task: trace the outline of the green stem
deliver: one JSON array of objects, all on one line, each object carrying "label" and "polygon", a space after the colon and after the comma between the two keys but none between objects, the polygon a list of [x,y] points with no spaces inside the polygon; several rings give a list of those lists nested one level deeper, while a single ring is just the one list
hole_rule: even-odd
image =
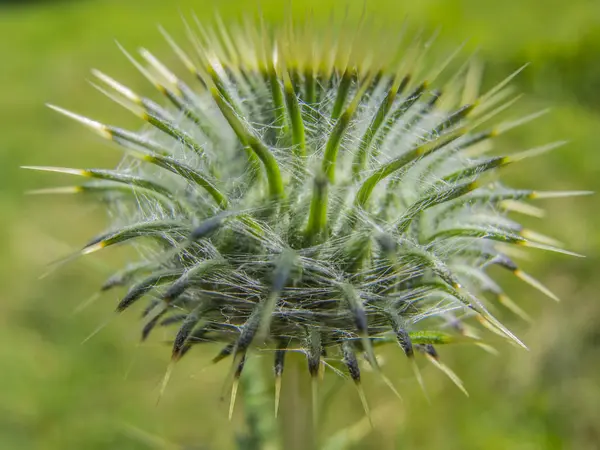
[{"label": "green stem", "polygon": [[304,354],[288,352],[286,359],[286,367],[283,378],[281,415],[282,419],[281,427],[282,433],[282,448],[289,450],[317,450],[317,433],[312,424],[311,413],[311,404],[310,377],[307,377],[306,358]]},{"label": "green stem", "polygon": [[271,397],[268,392],[260,362],[261,361],[250,357],[245,365],[244,372],[240,379],[241,395],[244,405],[244,409],[247,432],[243,436],[238,436],[237,442],[239,450],[261,450],[274,449],[278,448],[276,441],[276,436],[277,428],[270,401]]}]

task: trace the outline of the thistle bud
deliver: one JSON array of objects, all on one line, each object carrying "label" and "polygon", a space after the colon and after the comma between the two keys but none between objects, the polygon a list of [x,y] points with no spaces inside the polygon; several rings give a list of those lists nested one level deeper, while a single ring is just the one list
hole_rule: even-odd
[{"label": "thistle bud", "polygon": [[455,374],[441,362],[436,348],[459,339],[479,342],[473,327],[482,327],[524,348],[524,344],[489,312],[494,302],[526,315],[485,272],[492,264],[503,268],[551,297],[550,291],[524,272],[509,257],[511,247],[522,246],[570,254],[551,239],[525,229],[506,213],[539,211],[528,203],[537,198],[584,194],[510,189],[488,175],[501,173],[505,165],[539,153],[539,149],[511,156],[486,156],[498,136],[537,117],[538,113],[498,124],[495,116],[515,102],[509,83],[519,70],[486,92],[478,93],[480,65],[472,59],[456,68],[452,57],[439,62],[428,62],[426,43],[417,38],[405,44],[392,36],[383,46],[367,46],[368,32],[286,26],[247,25],[242,27],[198,29],[186,25],[189,51],[164,32],[165,38],[195,81],[189,85],[144,48],[135,57],[123,50],[134,65],[167,99],[160,103],[142,96],[96,69],[94,86],[147,123],[137,132],[98,122],[57,107],[51,107],[120,146],[125,156],[116,169],[30,168],[76,175],[85,181],[76,187],[45,191],[59,193],[94,193],[106,201],[115,225],[81,249],[82,255],[119,244],[139,244],[141,259],[110,278],[101,290],[124,284],[130,287],[115,309],[120,313],[141,300],[151,300],[142,324],[144,340],[157,326],[173,326],[173,363],[208,343],[219,343],[222,349],[214,360],[232,359],[230,382],[235,391],[245,363],[256,348],[272,349],[277,398],[288,351],[305,351],[307,374],[317,380],[324,370],[324,355],[337,361],[359,387],[361,358],[379,372],[378,344],[395,341],[412,365],[415,358],[425,357],[464,389]]}]

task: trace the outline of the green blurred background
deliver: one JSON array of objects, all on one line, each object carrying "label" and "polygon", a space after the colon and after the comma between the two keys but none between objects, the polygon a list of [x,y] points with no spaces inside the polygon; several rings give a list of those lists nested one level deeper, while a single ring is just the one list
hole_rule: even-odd
[{"label": "green blurred background", "polygon": [[[81,127],[49,111],[43,104],[48,101],[99,119],[134,128],[140,125],[134,117],[101,97],[86,83],[90,68],[97,67],[145,94],[153,91],[113,44],[115,37],[130,50],[144,45],[175,67],[180,67],[155,27],[159,22],[181,40],[184,35],[178,13],[192,10],[208,21],[217,2],[186,0],[172,2],[156,0],[16,1],[0,3],[0,449],[78,449],[233,448],[235,431],[241,428],[241,413],[230,424],[219,394],[228,364],[204,369],[212,352],[197,351],[181,362],[161,403],[156,406],[157,388],[169,358],[160,338],[138,348],[139,322],[135,312],[119,318],[83,346],[80,342],[110,315],[118,294],[111,293],[78,314],[72,312],[128,254],[127,250],[116,250],[82,259],[39,281],[48,262],[76,248],[107,225],[102,208],[74,198],[26,197],[24,190],[70,183],[68,178],[21,171],[18,166],[30,164],[79,167],[115,165],[120,155]],[[476,348],[461,346],[440,349],[443,359],[462,377],[471,395],[467,400],[444,376],[427,366],[423,371],[432,402],[426,402],[398,349],[386,349],[386,371],[406,399],[399,403],[373,375],[366,374],[365,388],[375,412],[375,430],[364,427],[363,412],[351,383],[341,385],[330,375],[323,390],[338,389],[322,419],[324,440],[345,427],[355,437],[354,448],[447,449],[600,449],[600,243],[598,198],[594,196],[544,202],[547,218],[525,222],[569,244],[569,248],[588,256],[584,260],[532,251],[523,267],[547,284],[563,301],[557,304],[519,282],[504,276],[508,291],[535,319],[531,326],[505,313],[501,317],[530,347],[529,353],[501,343],[497,357]],[[486,81],[499,80],[528,60],[532,64],[515,82],[527,96],[517,109],[523,112],[551,105],[552,113],[512,133],[503,142],[507,149],[521,149],[560,139],[568,139],[571,143],[547,155],[510,168],[506,176],[518,187],[600,190],[600,4],[597,0],[455,1],[365,1],[369,14],[397,27],[407,14],[411,22],[430,28],[441,26],[440,45],[450,47],[468,39],[467,48],[481,47],[480,56],[487,62]],[[305,14],[309,5],[317,17],[327,17],[332,10],[342,14],[347,4],[358,13],[364,2],[292,1],[295,13]],[[255,11],[257,3],[234,0],[219,5],[223,17]],[[266,16],[281,19],[286,2],[260,0]],[[294,421],[294,405],[284,402],[281,421]]]}]

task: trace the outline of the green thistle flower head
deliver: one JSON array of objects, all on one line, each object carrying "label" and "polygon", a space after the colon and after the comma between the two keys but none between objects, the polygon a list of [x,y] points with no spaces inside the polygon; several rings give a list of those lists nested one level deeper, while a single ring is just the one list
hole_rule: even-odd
[{"label": "green thistle flower head", "polygon": [[360,385],[359,356],[380,373],[375,348],[381,343],[396,341],[410,361],[420,352],[462,386],[454,374],[438,360],[435,346],[452,342],[457,335],[478,342],[479,335],[471,320],[523,347],[522,343],[488,311],[487,302],[499,302],[523,317],[524,313],[485,272],[490,265],[501,266],[552,297],[542,285],[519,269],[508,256],[514,245],[567,253],[546,237],[527,230],[506,216],[508,211],[534,214],[539,210],[525,202],[531,199],[579,194],[510,189],[491,176],[510,163],[551,148],[554,144],[511,156],[488,156],[495,137],[540,115],[536,114],[494,125],[492,118],[514,102],[509,84],[516,72],[484,94],[478,94],[480,65],[472,59],[455,69],[452,56],[435,64],[425,64],[428,44],[417,38],[405,43],[395,35],[373,50],[366,32],[333,27],[321,34],[310,26],[294,27],[291,22],[279,28],[250,24],[238,28],[186,26],[191,51],[185,50],[163,31],[166,39],[196,81],[187,84],[145,49],[140,50],[141,61],[125,53],[134,65],[169,100],[162,105],[143,97],[101,72],[93,71],[99,90],[143,119],[148,125],[138,132],[103,124],[57,107],[52,107],[119,145],[126,155],[117,169],[32,168],[78,175],[87,180],[78,186],[44,190],[61,193],[93,193],[106,201],[114,222],[109,231],[91,240],[79,253],[86,254],[115,245],[135,243],[141,258],[111,277],[102,288],[130,287],[116,308],[119,313],[145,297],[150,300],[144,314],[143,339],[157,326],[175,325],[172,356],[174,362],[202,343],[221,343],[223,347],[215,359],[232,358],[229,382],[234,387],[253,348],[273,349],[277,393],[288,351],[304,352],[312,378],[327,367],[345,366],[352,381]]}]

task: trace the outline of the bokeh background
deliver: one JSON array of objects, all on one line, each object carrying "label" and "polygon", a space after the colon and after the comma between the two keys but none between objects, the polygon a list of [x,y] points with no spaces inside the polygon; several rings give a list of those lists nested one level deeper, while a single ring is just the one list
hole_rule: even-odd
[{"label": "bokeh background", "polygon": [[[205,368],[212,353],[196,352],[180,364],[162,402],[156,406],[157,388],[166,367],[169,352],[159,338],[139,348],[139,324],[135,311],[115,320],[83,346],[80,342],[110,315],[117,298],[112,292],[79,313],[73,312],[129,253],[122,248],[84,258],[39,281],[50,261],[71,251],[108,225],[101,208],[80,199],[24,196],[26,190],[69,183],[67,178],[21,171],[19,165],[34,164],[79,167],[112,167],[121,156],[84,129],[43,107],[48,101],[100,119],[132,128],[141,125],[130,114],[102,98],[86,81],[91,67],[99,68],[141,92],[155,94],[114,45],[115,38],[131,50],[143,45],[176,67],[180,67],[155,27],[160,23],[177,37],[184,38],[179,13],[194,10],[201,19],[210,21],[216,5],[225,18],[255,11],[257,3],[238,0],[223,2],[200,0],[161,1],[92,0],[38,1],[15,0],[0,2],[0,449],[67,449],[234,448],[234,435],[242,425],[240,413],[231,424],[219,394],[228,365]],[[366,375],[365,388],[375,411],[375,429],[365,426],[362,409],[352,386],[328,377],[323,390],[336,389],[323,414],[323,441],[336,436],[350,438],[350,448],[453,449],[600,449],[600,205],[597,196],[543,202],[547,217],[526,222],[588,257],[581,259],[532,251],[522,266],[545,283],[563,300],[557,304],[520,282],[504,277],[508,291],[536,320],[530,325],[506,313],[501,317],[530,347],[529,353],[500,343],[497,357],[464,345],[440,349],[442,357],[463,379],[471,395],[466,399],[442,374],[426,366],[423,371],[431,402],[425,400],[398,349],[386,351],[386,370],[405,398],[399,403],[375,377]],[[452,1],[304,1],[283,2],[260,0],[265,16],[278,20],[287,6],[302,15],[311,7],[317,18],[349,8],[356,15],[364,5],[372,16],[384,19],[390,27],[398,26],[405,17],[430,29],[441,26],[440,46],[450,48],[468,39],[467,49],[479,48],[486,65],[486,81],[499,80],[525,62],[532,63],[515,82],[526,95],[517,110],[525,112],[552,105],[552,113],[511,133],[503,143],[507,149],[519,149],[567,138],[569,145],[506,170],[513,186],[600,191],[600,2],[592,0]],[[297,420],[293,404],[284,402],[281,422]]]}]

